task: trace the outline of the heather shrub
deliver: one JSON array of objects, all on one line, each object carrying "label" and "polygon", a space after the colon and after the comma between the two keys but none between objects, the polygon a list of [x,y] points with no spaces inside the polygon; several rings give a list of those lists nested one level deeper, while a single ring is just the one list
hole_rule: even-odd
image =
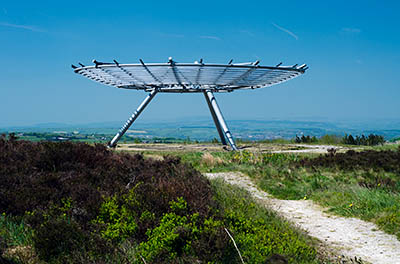
[{"label": "heather shrub", "polygon": [[60,260],[64,257],[66,257],[73,253],[84,250],[87,245],[88,238],[78,225],[72,221],[68,221],[65,219],[60,218],[58,219],[52,219],[37,227],[33,239],[36,251],[39,255],[40,258],[46,261],[56,260],[56,259]]},{"label": "heather shrub", "polygon": [[212,198],[212,191],[207,179],[189,165],[181,163],[179,158],[165,157],[162,161],[146,160],[140,155],[132,155],[124,153],[115,153],[100,145],[90,145],[83,143],[28,142],[2,137],[0,141],[0,212],[23,218],[34,230],[33,243],[40,257],[45,260],[54,260],[84,250],[97,257],[110,245],[116,245],[126,239],[134,240],[139,243],[147,239],[146,232],[158,226],[162,216],[170,211],[170,202],[182,197],[185,202],[185,213],[196,214],[202,220],[213,210],[215,202]]},{"label": "heather shrub", "polygon": [[22,216],[27,210],[47,208],[49,204],[60,205],[61,199],[71,199],[74,203],[73,216],[84,221],[95,217],[104,197],[125,193],[140,181],[140,186],[136,191],[139,200],[143,198],[150,198],[141,206],[151,209],[160,216],[167,207],[170,201],[181,196],[187,201],[189,210],[196,210],[202,215],[206,215],[210,208],[212,194],[207,180],[191,167],[180,162],[179,158],[167,157],[162,161],[144,160],[141,155],[117,154],[110,151],[101,145],[92,146],[84,143],[76,143],[64,142],[60,143],[48,142],[35,143],[26,141],[13,141],[2,138],[0,142],[0,211]]},{"label": "heather shrub", "polygon": [[305,158],[296,163],[298,166],[313,167],[322,167],[337,168],[343,170],[369,169],[380,170],[382,171],[400,173],[400,151],[385,150],[381,151],[369,150],[358,152],[351,150],[344,153],[338,153],[334,154],[330,153],[313,158]]}]

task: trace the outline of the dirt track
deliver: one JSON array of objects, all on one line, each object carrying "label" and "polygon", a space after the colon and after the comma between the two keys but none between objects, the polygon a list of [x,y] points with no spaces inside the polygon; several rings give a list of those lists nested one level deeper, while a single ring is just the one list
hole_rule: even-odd
[{"label": "dirt track", "polygon": [[[326,153],[328,149],[333,148],[337,149],[337,151],[345,151],[349,149],[344,147],[337,146],[323,145],[315,145],[293,144],[269,144],[257,143],[259,144],[239,145],[239,149],[255,152],[285,153]],[[155,152],[162,151],[166,152],[183,151],[224,151],[224,146],[217,144],[204,144],[200,143],[196,144],[176,144],[154,143],[140,143],[138,144],[119,144],[116,150],[131,151],[150,151]]]},{"label": "dirt track", "polygon": [[387,234],[379,230],[377,226],[372,223],[367,222],[354,218],[339,217],[325,213],[324,209],[309,200],[281,200],[273,198],[267,193],[258,189],[251,181],[249,177],[241,173],[235,172],[229,173],[206,173],[205,176],[211,179],[217,178],[221,178],[228,183],[240,186],[248,191],[261,203],[275,211],[280,215],[293,223],[301,229],[307,231],[309,235],[316,238],[326,244],[335,251],[349,258],[357,257],[374,264],[400,264],[400,243],[395,236]]}]

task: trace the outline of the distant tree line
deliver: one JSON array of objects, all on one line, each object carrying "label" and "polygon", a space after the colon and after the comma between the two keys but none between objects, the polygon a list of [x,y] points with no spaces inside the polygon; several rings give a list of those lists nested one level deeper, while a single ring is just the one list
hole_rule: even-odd
[{"label": "distant tree line", "polygon": [[318,141],[318,139],[314,136],[310,137],[309,135],[305,136],[303,135],[300,137],[299,138],[296,134],[295,143],[317,143]]},{"label": "distant tree line", "polygon": [[384,137],[380,135],[371,134],[367,137],[364,135],[358,136],[358,135],[354,138],[351,134],[349,135],[346,134],[343,138],[342,140],[343,144],[354,145],[363,145],[372,146],[382,144],[385,142]]},{"label": "distant tree line", "polygon": [[371,134],[368,136],[363,135],[359,136],[358,135],[354,137],[351,134],[347,135],[347,134],[343,137],[335,135],[325,135],[319,138],[314,137],[316,136],[302,135],[301,137],[297,136],[293,139],[295,143],[311,143],[332,144],[336,144],[357,145],[373,146],[377,145],[382,144],[386,141],[382,135]]}]

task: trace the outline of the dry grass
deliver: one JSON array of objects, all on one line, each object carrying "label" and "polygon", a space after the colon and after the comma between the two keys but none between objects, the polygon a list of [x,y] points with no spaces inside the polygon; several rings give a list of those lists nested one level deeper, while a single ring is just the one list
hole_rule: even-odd
[{"label": "dry grass", "polygon": [[3,254],[4,257],[17,260],[22,263],[34,264],[41,263],[42,263],[38,258],[35,252],[31,246],[14,246],[16,247],[11,247],[5,250]]},{"label": "dry grass", "polygon": [[202,164],[209,167],[214,167],[216,165],[220,165],[224,163],[224,161],[219,157],[215,157],[211,154],[208,152],[204,152],[202,156],[201,161]]}]

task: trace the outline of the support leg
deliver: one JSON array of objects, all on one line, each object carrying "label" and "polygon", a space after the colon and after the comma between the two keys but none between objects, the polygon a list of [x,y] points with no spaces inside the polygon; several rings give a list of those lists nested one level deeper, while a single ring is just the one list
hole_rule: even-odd
[{"label": "support leg", "polygon": [[220,123],[219,123],[215,112],[213,108],[210,100],[205,91],[204,90],[204,95],[210,111],[214,122],[220,137],[221,141],[221,142],[223,145],[227,145],[227,144],[224,133],[223,132]]},{"label": "support leg", "polygon": [[156,89],[152,90],[149,94],[140,105],[123,126],[110,142],[108,143],[108,147],[115,147],[120,138],[121,138],[145,108],[157,93],[159,91]]},{"label": "support leg", "polygon": [[223,130],[227,139],[231,146],[233,150],[238,150],[236,146],[233,138],[232,135],[229,130],[217,103],[217,102],[213,94],[210,90],[206,90],[206,92],[205,92],[209,100],[217,118],[218,122]]}]

